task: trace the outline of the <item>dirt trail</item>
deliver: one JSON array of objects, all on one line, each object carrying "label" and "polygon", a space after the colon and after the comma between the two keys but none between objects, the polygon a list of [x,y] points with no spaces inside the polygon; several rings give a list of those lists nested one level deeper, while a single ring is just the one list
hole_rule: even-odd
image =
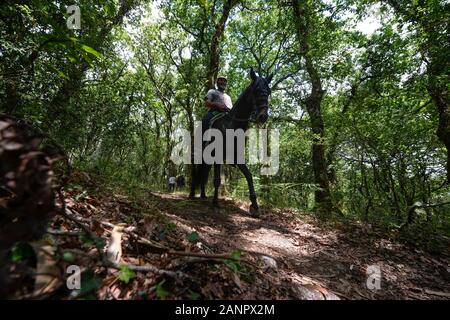
[{"label": "dirt trail", "polygon": [[[320,223],[307,216],[301,216],[297,213],[287,210],[265,210],[260,218],[253,218],[248,214],[244,205],[230,200],[221,200],[221,210],[214,210],[209,201],[188,200],[185,195],[153,193],[155,197],[160,198],[164,208],[163,213],[180,228],[190,232],[197,231],[202,242],[213,252],[229,252],[236,249],[262,253],[270,257],[262,259],[267,262],[264,273],[270,280],[269,286],[273,286],[280,298],[307,299],[450,299],[450,260],[448,255],[433,256],[384,238],[370,228],[362,226],[340,226],[328,229],[320,227]],[[367,288],[367,268],[370,266],[381,271],[381,288],[372,290]],[[269,298],[257,294],[253,296],[243,296],[253,298]],[[276,260],[276,267],[272,265],[271,256]]]}]

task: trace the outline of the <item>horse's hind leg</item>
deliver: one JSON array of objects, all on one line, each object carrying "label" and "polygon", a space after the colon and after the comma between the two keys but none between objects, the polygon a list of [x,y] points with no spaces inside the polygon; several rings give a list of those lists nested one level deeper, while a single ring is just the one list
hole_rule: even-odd
[{"label": "horse's hind leg", "polygon": [[217,208],[219,208],[218,195],[219,188],[221,183],[221,165],[219,164],[214,164],[214,189],[215,187],[214,193],[213,206]]},{"label": "horse's hind leg", "polygon": [[203,199],[207,199],[207,198],[205,190],[208,179],[209,174],[211,166],[206,164],[202,164],[202,170],[200,175],[201,183],[200,181],[201,193],[200,198]]},{"label": "horse's hind leg", "polygon": [[254,188],[252,176],[250,171],[246,165],[244,164],[237,164],[238,167],[245,177],[247,181],[249,190],[249,195],[252,205],[251,203],[250,210],[250,214],[257,217],[258,213],[259,207],[258,207],[256,194]]}]

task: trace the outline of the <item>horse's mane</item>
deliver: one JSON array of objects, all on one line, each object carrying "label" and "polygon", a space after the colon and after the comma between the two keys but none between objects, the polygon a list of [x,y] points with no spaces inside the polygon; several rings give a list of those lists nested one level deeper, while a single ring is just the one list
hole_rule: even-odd
[{"label": "horse's mane", "polygon": [[235,110],[235,108],[240,102],[241,104],[241,100],[243,100],[244,99],[242,98],[248,94],[248,91],[250,91],[253,85],[254,86],[259,80],[259,76],[256,80],[251,82],[246,88],[238,97],[236,101],[233,106],[233,109],[231,110]]}]

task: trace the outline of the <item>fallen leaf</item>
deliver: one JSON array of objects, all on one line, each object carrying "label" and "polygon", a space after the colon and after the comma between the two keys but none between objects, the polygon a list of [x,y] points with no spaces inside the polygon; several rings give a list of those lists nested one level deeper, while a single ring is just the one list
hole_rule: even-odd
[{"label": "fallen leaf", "polygon": [[39,243],[33,243],[31,244],[34,249],[36,253],[37,261],[35,285],[35,290],[33,295],[40,295],[53,292],[62,282],[62,272],[55,257],[56,249],[55,247],[47,245],[43,245]]}]

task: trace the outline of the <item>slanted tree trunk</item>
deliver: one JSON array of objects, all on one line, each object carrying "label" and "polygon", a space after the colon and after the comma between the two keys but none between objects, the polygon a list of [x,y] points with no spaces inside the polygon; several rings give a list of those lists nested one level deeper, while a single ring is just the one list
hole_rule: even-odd
[{"label": "slanted tree trunk", "polygon": [[218,74],[220,58],[220,39],[224,32],[226,23],[228,19],[230,13],[232,9],[236,4],[238,0],[225,0],[223,7],[222,14],[218,22],[215,26],[215,31],[212,38],[210,47],[209,52],[209,62],[206,77],[206,89],[208,90],[214,88],[215,80]]},{"label": "slanted tree trunk", "polygon": [[[209,60],[206,72],[205,92],[215,87],[215,81],[217,77],[220,63],[220,41],[223,34],[225,30],[226,23],[229,17],[231,11],[236,4],[240,0],[225,0],[223,4],[222,12],[219,21],[215,24],[213,36],[212,36],[209,48]],[[191,161],[192,161],[190,173],[191,177],[191,182],[195,174],[196,167],[197,166],[193,165],[194,161],[194,141],[193,137],[194,133],[194,128],[192,128],[191,135]],[[200,106],[199,112],[200,114],[204,112]],[[213,8],[213,14],[215,11],[213,6]],[[214,16],[211,18],[214,19]]]},{"label": "slanted tree trunk", "polygon": [[314,176],[315,182],[319,188],[315,193],[315,199],[318,210],[327,215],[331,214],[332,206],[327,168],[327,164],[325,156],[324,133],[324,125],[321,108],[324,91],[322,87],[321,79],[311,53],[310,47],[311,27],[310,23],[313,18],[311,5],[308,1],[294,0],[292,3],[297,36],[299,47],[299,53],[305,61],[305,67],[310,79],[311,89],[309,96],[306,99],[306,107],[310,120],[311,129],[314,135],[312,149],[312,156]]}]

